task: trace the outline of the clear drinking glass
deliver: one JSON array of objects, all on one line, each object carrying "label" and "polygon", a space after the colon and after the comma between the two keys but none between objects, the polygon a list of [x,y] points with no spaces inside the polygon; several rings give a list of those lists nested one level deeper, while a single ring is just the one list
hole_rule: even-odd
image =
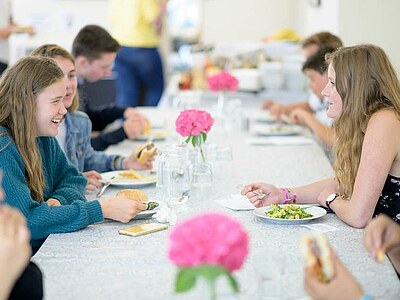
[{"label": "clear drinking glass", "polygon": [[254,267],[256,275],[259,297],[259,299],[268,300],[275,300],[282,299],[282,277],[284,273],[285,265],[285,258],[281,255],[277,253],[273,254],[267,251],[260,253],[255,255],[254,263]]},{"label": "clear drinking glass", "polygon": [[193,165],[192,169],[192,196],[197,199],[202,199],[210,197],[212,193],[213,175],[211,164],[202,162]]},{"label": "clear drinking glass", "polygon": [[214,179],[217,185],[222,185],[230,189],[234,188],[233,183],[235,176],[235,171],[233,161],[233,155],[231,147],[226,146],[224,147],[216,147],[215,152],[215,159],[212,163],[214,174]]},{"label": "clear drinking glass", "polygon": [[158,176],[156,185],[158,198],[162,200],[170,206],[184,203],[189,199],[188,195],[190,191],[189,169],[186,156],[181,153],[174,151],[176,152],[168,152],[160,155],[158,165]]}]

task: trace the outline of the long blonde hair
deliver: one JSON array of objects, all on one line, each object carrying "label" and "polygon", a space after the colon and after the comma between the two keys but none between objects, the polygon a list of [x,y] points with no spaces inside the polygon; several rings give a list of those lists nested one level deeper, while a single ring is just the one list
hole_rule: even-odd
[{"label": "long blonde hair", "polygon": [[43,191],[45,184],[41,158],[36,142],[36,98],[44,89],[57,82],[63,79],[63,73],[53,59],[41,57],[27,57],[20,60],[4,72],[0,80],[0,124],[8,129],[9,133],[15,142],[18,150],[23,160],[26,169],[25,176],[33,199],[39,202],[43,202]]},{"label": "long blonde hair", "polygon": [[356,46],[341,48],[327,58],[336,73],[336,88],[342,100],[342,112],[333,125],[336,140],[333,147],[336,158],[334,165],[335,174],[339,184],[339,192],[346,198],[351,197],[361,157],[362,146],[366,129],[371,116],[380,109],[389,109],[394,111],[400,120],[400,84],[393,67],[384,51],[379,47],[372,45],[360,45]]},{"label": "long blonde hair", "polygon": [[[37,56],[49,57],[55,59],[58,57],[61,57],[70,60],[73,64],[75,67],[75,60],[73,56],[66,50],[58,45],[54,44],[45,44],[41,46],[40,46],[32,51],[30,55]],[[71,105],[67,110],[71,112],[75,111],[79,109],[79,94],[80,93],[76,92]]]}]

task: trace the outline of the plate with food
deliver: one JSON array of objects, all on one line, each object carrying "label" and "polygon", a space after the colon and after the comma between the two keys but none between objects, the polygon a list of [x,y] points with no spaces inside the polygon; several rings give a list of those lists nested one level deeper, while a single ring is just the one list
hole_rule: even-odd
[{"label": "plate with food", "polygon": [[260,112],[256,112],[252,117],[253,120],[258,123],[274,123],[277,121],[276,116],[275,116],[268,111],[258,111]]},{"label": "plate with food", "polygon": [[266,220],[272,223],[281,224],[299,224],[309,222],[309,221],[323,217],[326,213],[326,211],[324,208],[314,205],[281,204],[283,205],[280,205],[273,204],[268,206],[254,209],[253,214],[261,219]]},{"label": "plate with food", "polygon": [[107,182],[111,179],[110,185],[117,186],[123,186],[138,187],[153,184],[157,181],[157,177],[150,173],[150,170],[135,170],[132,169],[128,170],[113,171],[107,172],[101,174],[103,182]]},{"label": "plate with food", "polygon": [[135,138],[136,141],[150,141],[148,140],[155,141],[161,141],[166,139],[167,135],[167,131],[164,129],[152,129],[147,132],[142,134]]},{"label": "plate with food", "polygon": [[148,206],[147,210],[141,212],[137,214],[134,218],[135,219],[142,219],[149,218],[154,215],[157,211],[159,209],[160,205],[159,203],[155,201],[149,200],[148,195],[144,192],[140,190],[134,189],[125,189],[118,191],[115,196],[117,197],[121,197],[121,196],[133,199],[140,202],[146,203]]},{"label": "plate with food", "polygon": [[254,135],[261,136],[285,136],[296,135],[300,134],[300,128],[297,126],[282,124],[267,125],[263,125],[259,124],[261,125],[254,125],[251,130],[251,131]]}]

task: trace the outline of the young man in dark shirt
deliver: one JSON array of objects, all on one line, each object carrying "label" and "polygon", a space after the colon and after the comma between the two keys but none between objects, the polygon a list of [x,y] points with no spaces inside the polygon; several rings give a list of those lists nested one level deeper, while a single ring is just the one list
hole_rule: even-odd
[{"label": "young man in dark shirt", "polygon": [[[111,75],[113,62],[120,47],[118,43],[106,30],[99,26],[95,25],[87,25],[80,30],[73,42],[72,49],[72,53],[76,61],[76,70],[78,78],[80,98],[81,98],[80,109],[87,113],[92,123],[93,131],[100,131],[97,136],[92,137],[91,141],[92,145],[95,150],[104,150],[110,145],[118,143],[127,138],[134,139],[142,133],[146,124],[146,118],[141,114],[131,107],[125,108],[114,103],[115,99],[110,99],[110,104],[99,107],[94,107],[89,104],[93,101],[88,94],[85,94],[84,85],[85,82],[95,82],[107,76]],[[122,125],[110,130],[104,131],[105,127],[119,119],[123,120]]]}]

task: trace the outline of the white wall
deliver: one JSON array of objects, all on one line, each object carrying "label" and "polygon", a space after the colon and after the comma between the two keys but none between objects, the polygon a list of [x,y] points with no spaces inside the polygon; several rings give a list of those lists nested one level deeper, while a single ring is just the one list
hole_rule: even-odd
[{"label": "white wall", "polygon": [[69,50],[71,49],[72,41],[80,28],[87,24],[94,23],[108,28],[108,23],[107,10],[108,4],[107,0],[38,0],[34,1],[28,0],[12,0],[13,16],[16,22],[25,25],[32,25],[37,29],[37,34],[31,37],[27,35],[13,35],[10,39],[10,63],[14,62],[20,57],[28,54],[34,48],[44,43],[55,43],[60,45]]},{"label": "white wall", "polygon": [[317,7],[310,5],[308,0],[301,0],[305,14],[305,18],[306,24],[304,29],[306,36],[310,35],[318,31],[329,31],[335,34],[339,34],[339,0],[321,0],[321,4]]},{"label": "white wall", "polygon": [[361,43],[373,43],[382,47],[389,56],[397,71],[400,75],[400,42],[398,30],[400,29],[400,0],[340,0],[339,11],[339,34],[346,45],[353,45]]},{"label": "white wall", "polygon": [[297,24],[297,18],[298,14],[297,9],[297,0],[210,0],[204,2],[204,22],[203,39],[205,43],[222,42],[259,42],[261,38],[270,35],[283,27],[290,27],[295,28]]},{"label": "white wall", "polygon": [[[338,34],[347,46],[361,43],[374,43],[384,47],[397,69],[400,70],[400,42],[397,31],[400,27],[400,18],[397,14],[400,10],[400,0],[321,0],[321,6],[317,8],[311,7],[308,0],[204,0],[204,21],[203,40],[208,43],[219,42],[259,42],[262,37],[270,35],[282,27],[293,27],[300,34],[304,36],[323,30],[328,30]],[[24,23],[28,20],[35,21],[42,34],[30,41],[34,44],[43,42],[56,42],[69,49],[72,39],[80,27],[89,23],[94,23],[108,27],[107,8],[108,0],[12,0],[14,8],[14,16],[18,22]],[[17,44],[27,37],[16,36]]]}]

